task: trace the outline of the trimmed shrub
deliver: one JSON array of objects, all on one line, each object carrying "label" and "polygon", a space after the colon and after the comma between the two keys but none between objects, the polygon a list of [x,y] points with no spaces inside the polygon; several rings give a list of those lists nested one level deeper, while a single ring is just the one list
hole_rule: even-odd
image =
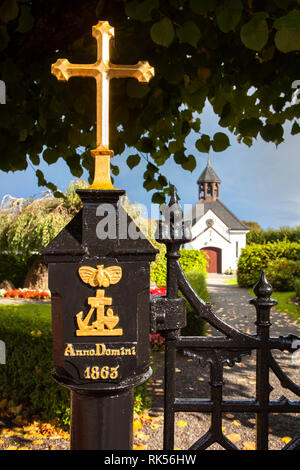
[{"label": "trimmed shrub", "polygon": [[300,276],[298,279],[297,277],[294,281],[294,289],[296,293],[296,296],[300,298]]},{"label": "trimmed shrub", "polygon": [[268,280],[271,284],[274,290],[281,291],[292,291],[294,287],[294,283],[295,277],[300,277],[300,261],[289,260],[285,258],[280,258],[270,262],[268,267],[266,271],[266,275]]},{"label": "trimmed shrub", "polygon": [[[198,317],[194,310],[187,300],[186,301],[187,323],[186,327],[181,330],[181,334],[184,336],[204,336],[207,329],[207,325],[206,321]],[[205,273],[194,270],[185,273],[188,280],[191,285],[199,297],[206,302],[209,301],[209,296],[206,285],[206,277]]]},{"label": "trimmed shrub", "polygon": [[253,287],[259,279],[263,269],[267,269],[270,263],[276,259],[283,258],[296,261],[300,259],[300,243],[282,241],[274,243],[270,242],[262,245],[258,244],[252,244],[247,246],[242,251],[242,253],[239,259],[237,275],[238,283],[241,287]]},{"label": "trimmed shrub", "polygon": [[[181,256],[180,263],[185,273],[189,271],[194,270],[205,273],[206,271],[207,260],[204,253],[200,251],[194,250],[181,249],[180,252]],[[167,264],[165,256],[165,251],[158,254],[155,262],[151,263],[151,269],[150,276],[152,281],[158,286],[166,286]]]},{"label": "trimmed shrub", "polygon": [[64,422],[68,422],[69,395],[68,391],[54,382],[51,376],[52,364],[52,346],[51,313],[50,305],[38,305],[6,306],[2,305],[0,311],[0,338],[6,343],[6,354],[7,360],[6,364],[0,367],[0,398],[10,398],[17,404],[24,403],[29,414],[39,414],[44,420],[58,417]]}]

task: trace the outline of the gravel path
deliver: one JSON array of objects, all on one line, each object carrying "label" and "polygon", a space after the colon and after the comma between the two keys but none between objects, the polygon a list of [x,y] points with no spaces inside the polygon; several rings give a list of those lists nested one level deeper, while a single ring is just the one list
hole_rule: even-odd
[{"label": "gravel path", "polygon": [[[223,283],[230,276],[213,275],[208,277],[208,288],[215,311],[218,316],[229,324],[247,333],[255,333],[256,310],[248,302],[251,297],[248,290]],[[148,450],[162,449],[163,421],[163,353],[155,353],[154,358],[155,374],[149,385],[153,398],[153,402],[150,414],[157,416],[157,420],[154,424],[150,421],[143,425],[141,437],[147,436],[145,440],[136,438],[136,444],[146,445]],[[208,367],[204,368],[200,367],[197,361],[187,358],[178,352],[177,356],[176,379],[176,391],[178,397],[209,397],[209,372]],[[242,398],[255,398],[255,367],[256,361],[254,353],[232,367],[225,366],[224,371],[225,386],[223,387],[224,397],[233,399]],[[183,450],[188,448],[209,429],[210,421],[210,415],[202,413],[177,413],[175,421],[175,447]],[[255,415],[250,413],[225,413],[223,417],[223,433],[241,449],[253,449],[255,438]],[[300,415],[274,414],[270,415],[270,449],[281,449],[286,439],[300,434]],[[300,324],[295,321],[285,314],[273,309],[271,313],[271,336],[294,334],[300,337]],[[286,374],[296,383],[300,384],[300,362],[287,353],[277,352],[274,355]],[[273,388],[270,399],[277,399],[284,395],[288,398],[296,400],[296,396],[287,390],[282,388],[277,378],[271,373],[270,381]],[[209,327],[208,335],[220,334]],[[210,449],[219,449],[219,445],[213,445]]]}]

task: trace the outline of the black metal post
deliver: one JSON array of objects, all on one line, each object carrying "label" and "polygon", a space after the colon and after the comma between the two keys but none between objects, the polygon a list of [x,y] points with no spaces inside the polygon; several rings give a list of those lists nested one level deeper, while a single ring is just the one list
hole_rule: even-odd
[{"label": "black metal post", "polygon": [[174,410],[176,394],[176,375],[175,371],[176,361],[176,345],[181,328],[185,326],[185,301],[181,306],[178,297],[178,281],[176,272],[177,268],[177,264],[180,257],[180,245],[191,239],[191,235],[183,220],[183,212],[178,202],[175,188],[173,185],[170,201],[164,212],[165,220],[159,223],[156,239],[166,244],[167,275],[165,316],[163,324],[160,329],[161,333],[165,339],[164,389],[164,450],[174,450]]},{"label": "black metal post", "polygon": [[[150,262],[154,260],[157,252],[143,235],[123,208],[119,199],[125,192],[120,190],[77,190],[84,207],[44,251],[49,270],[49,286],[52,296],[53,354],[54,369],[53,376],[57,382],[71,391],[71,450],[131,450],[133,442],[133,405],[134,387],[144,382],[151,376],[149,331],[150,327],[149,309],[150,303]],[[131,240],[129,235],[129,230],[134,230],[137,236]]]},{"label": "black metal post", "polygon": [[[174,407],[176,392],[176,375],[175,371],[176,357],[176,344],[179,334],[179,330],[167,330],[162,333],[165,338],[165,352],[164,375],[165,386],[164,387],[164,450],[174,450]],[[177,278],[174,271],[174,265],[180,256],[179,250],[179,246],[176,246],[167,244],[167,251],[166,255],[167,261],[167,299],[176,299],[178,296],[178,289]]]},{"label": "black metal post", "polygon": [[131,388],[109,394],[100,392],[90,393],[85,392],[71,391],[71,450],[128,450],[132,449],[133,441],[133,411],[134,389],[132,386]]},{"label": "black metal post", "polygon": [[271,326],[270,319],[270,311],[273,306],[277,304],[276,300],[270,299],[273,289],[266,279],[265,272],[263,271],[260,279],[253,289],[257,297],[249,302],[256,306],[257,316],[256,324],[257,328],[257,335],[260,341],[260,346],[257,351],[256,374],[256,400],[259,405],[259,409],[256,415],[256,450],[268,450],[268,439],[269,415],[268,410],[271,388],[269,381],[269,358],[270,352],[269,343],[270,335],[269,331]]}]

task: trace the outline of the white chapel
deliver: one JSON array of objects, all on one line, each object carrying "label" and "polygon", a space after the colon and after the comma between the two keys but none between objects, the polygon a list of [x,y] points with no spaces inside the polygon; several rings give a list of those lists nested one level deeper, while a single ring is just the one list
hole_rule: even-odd
[{"label": "white chapel", "polygon": [[209,158],[207,165],[197,181],[199,189],[199,199],[192,209],[184,218],[192,222],[192,240],[185,248],[204,251],[208,256],[208,262],[207,271],[210,273],[224,273],[229,270],[234,271],[237,269],[237,262],[242,250],[246,245],[246,235],[249,230],[220,200],[220,187],[221,181],[211,166]]}]

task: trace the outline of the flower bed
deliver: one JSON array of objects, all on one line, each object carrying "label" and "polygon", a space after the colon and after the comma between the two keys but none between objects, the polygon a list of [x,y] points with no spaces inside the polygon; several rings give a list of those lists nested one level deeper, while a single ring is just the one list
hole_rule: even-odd
[{"label": "flower bed", "polygon": [[153,295],[162,295],[162,296],[166,295],[166,287],[157,287],[150,289],[150,293]]},{"label": "flower bed", "polygon": [[51,295],[50,296],[50,291],[44,291],[32,290],[24,288],[25,289],[16,289],[12,290],[0,289],[0,297],[3,298],[24,299],[45,300],[46,300],[50,299]]}]

